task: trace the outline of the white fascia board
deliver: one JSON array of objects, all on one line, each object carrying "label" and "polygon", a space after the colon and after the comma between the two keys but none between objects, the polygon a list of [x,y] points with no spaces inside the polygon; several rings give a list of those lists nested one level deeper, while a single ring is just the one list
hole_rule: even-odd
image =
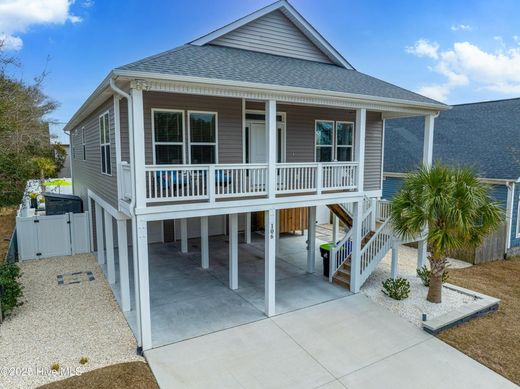
[{"label": "white fascia board", "polygon": [[309,23],[285,0],[281,0],[274,3],[252,13],[195,40],[190,42],[191,45],[201,46],[209,43],[245,25],[274,11],[279,10],[293,22],[300,30],[307,37],[333,62],[337,65],[342,66],[348,69],[355,70],[341,55],[334,47],[323,38],[313,26]]},{"label": "white fascia board", "polygon": [[242,88],[248,88],[276,93],[291,93],[305,95],[312,95],[326,97],[331,97],[355,100],[361,102],[386,104],[397,107],[419,109],[436,112],[449,109],[450,107],[443,104],[427,103],[391,98],[332,91],[298,87],[240,81],[189,76],[170,74],[147,72],[124,70],[117,69],[112,72],[117,76],[140,79],[148,79],[158,81],[172,81],[205,84],[215,86],[222,86]]}]

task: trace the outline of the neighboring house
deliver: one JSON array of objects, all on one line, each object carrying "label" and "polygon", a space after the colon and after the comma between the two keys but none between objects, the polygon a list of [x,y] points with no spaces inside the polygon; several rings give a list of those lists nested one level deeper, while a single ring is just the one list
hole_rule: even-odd
[{"label": "neighboring house", "polygon": [[[153,348],[151,319],[154,301],[150,297],[150,280],[155,283],[161,277],[150,263],[149,242],[180,238],[182,252],[188,251],[188,237],[200,237],[201,268],[210,267],[208,235],[229,233],[229,289],[236,290],[239,284],[237,235],[239,228],[245,230],[246,243],[251,241],[252,218],[260,220],[265,232],[264,272],[265,315],[274,316],[276,285],[282,280],[275,280],[279,219],[283,212],[294,211],[301,222],[288,229],[308,229],[307,272],[315,272],[316,206],[328,205],[352,226],[331,260],[329,279],[357,291],[389,247],[389,236],[385,230],[362,242],[370,229],[375,230],[375,207],[365,207],[366,199],[381,198],[384,122],[386,118],[422,116],[428,131],[433,131],[434,118],[446,105],[359,72],[333,47],[288,3],[281,0],[180,47],[113,69],[74,115],[64,129],[70,132],[75,155],[72,161],[74,193],[82,197],[92,216],[92,246],[97,252],[99,263],[106,263],[109,283],[115,283],[113,218],[117,221],[121,302],[124,312],[130,309],[127,244],[127,224],[132,245],[136,299],[133,303],[138,324],[137,340],[144,350]],[[431,144],[426,140],[426,159],[431,159]]]},{"label": "neighboring house", "polygon": [[[70,145],[68,144],[61,144],[61,145],[64,149],[66,151],[66,155],[62,169],[58,172],[57,177],[64,178],[70,178],[71,176],[71,154]],[[75,151],[73,148],[73,152]]]},{"label": "neighboring house", "polygon": [[[513,99],[454,105],[451,110],[442,112],[436,120],[433,147],[433,159],[452,166],[469,166],[480,176],[483,181],[491,185],[491,194],[503,207],[506,218],[505,234],[503,252],[520,253],[520,219],[519,215],[520,199],[520,98]],[[385,122],[385,144],[383,197],[390,200],[401,187],[405,173],[413,170],[420,164],[423,144],[423,124],[420,118],[391,119]]]}]

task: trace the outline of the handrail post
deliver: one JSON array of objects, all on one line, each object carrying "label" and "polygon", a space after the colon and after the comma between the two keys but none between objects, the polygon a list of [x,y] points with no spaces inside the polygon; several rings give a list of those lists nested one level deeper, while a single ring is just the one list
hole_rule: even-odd
[{"label": "handrail post", "polygon": [[207,191],[210,204],[215,202],[215,197],[216,177],[216,169],[214,164],[210,164],[208,170]]},{"label": "handrail post", "polygon": [[320,195],[322,193],[323,185],[323,165],[322,163],[318,163],[317,167],[316,176],[316,189],[317,195]]},{"label": "handrail post", "polygon": [[336,254],[337,256],[336,246],[333,246],[329,253],[329,282],[332,283],[333,276],[334,272],[338,269],[335,269],[336,265]]}]

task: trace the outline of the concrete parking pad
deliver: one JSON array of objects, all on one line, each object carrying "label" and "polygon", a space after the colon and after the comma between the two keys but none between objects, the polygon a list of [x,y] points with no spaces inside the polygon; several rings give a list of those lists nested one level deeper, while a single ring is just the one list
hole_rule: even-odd
[{"label": "concrete parking pad", "polygon": [[333,381],[333,377],[271,320],[264,320],[152,350],[145,354],[161,388],[306,388],[314,388]]},{"label": "concrete parking pad", "polygon": [[411,389],[420,388],[424,389],[451,388],[495,389],[508,388],[517,388],[516,385],[436,338],[431,338],[412,347],[355,372],[339,380],[349,389],[369,389],[390,388]]},{"label": "concrete parking pad", "polygon": [[145,355],[158,381],[162,388],[294,388],[319,388],[336,389],[346,387],[350,389],[367,388],[516,388],[514,384],[458,351],[361,295],[355,295],[222,331],[147,351]]}]

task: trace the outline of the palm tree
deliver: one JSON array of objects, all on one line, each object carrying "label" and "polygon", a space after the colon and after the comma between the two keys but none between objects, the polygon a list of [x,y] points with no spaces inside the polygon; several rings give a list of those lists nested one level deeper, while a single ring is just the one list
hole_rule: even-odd
[{"label": "palm tree", "polygon": [[397,235],[402,237],[409,236],[418,236],[427,227],[427,240],[430,253],[428,257],[431,271],[431,277],[427,300],[434,303],[440,303],[442,292],[442,278],[447,262],[447,253],[451,250],[470,245],[475,246],[479,245],[484,237],[499,226],[503,218],[502,209],[489,197],[489,187],[478,180],[475,174],[469,168],[453,168],[440,164],[430,167],[422,167],[407,176],[401,190],[397,193],[392,202],[391,222]]}]

